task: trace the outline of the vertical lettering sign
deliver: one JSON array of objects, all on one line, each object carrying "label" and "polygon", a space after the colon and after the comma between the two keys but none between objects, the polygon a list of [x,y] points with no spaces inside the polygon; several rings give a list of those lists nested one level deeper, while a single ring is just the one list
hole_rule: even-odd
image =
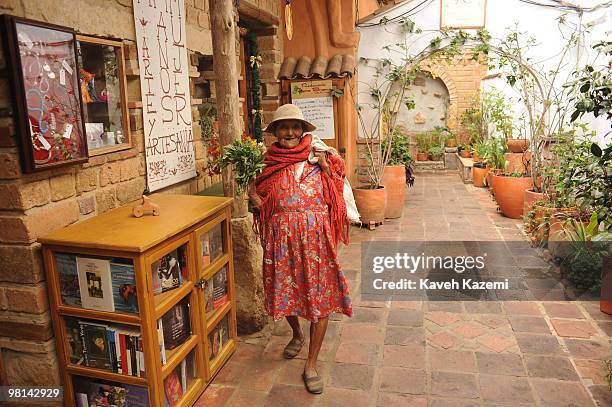
[{"label": "vertical lettering sign", "polygon": [[151,192],[196,176],[188,70],[188,60],[186,47],[185,10],[184,0],[133,0],[143,106],[144,133],[148,186]]}]

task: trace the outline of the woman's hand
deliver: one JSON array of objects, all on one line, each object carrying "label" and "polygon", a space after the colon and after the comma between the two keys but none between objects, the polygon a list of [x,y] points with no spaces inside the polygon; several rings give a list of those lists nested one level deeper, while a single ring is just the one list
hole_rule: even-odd
[{"label": "woman's hand", "polygon": [[318,159],[318,164],[323,172],[324,172],[328,175],[331,175],[331,168],[330,170],[329,164],[327,160],[327,156],[325,152],[317,152],[316,155]]},{"label": "woman's hand", "polygon": [[258,209],[262,206],[262,201],[261,197],[257,194],[256,189],[254,182],[251,182],[249,186],[248,192],[248,196],[251,203],[253,207]]}]

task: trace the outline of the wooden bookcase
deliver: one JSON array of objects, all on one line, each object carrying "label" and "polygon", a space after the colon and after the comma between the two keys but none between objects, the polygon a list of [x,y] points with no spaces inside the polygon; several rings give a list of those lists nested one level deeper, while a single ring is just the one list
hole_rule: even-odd
[{"label": "wooden bookcase", "polygon": [[[231,235],[231,198],[157,194],[151,199],[161,207],[161,215],[136,218],[131,215],[134,204],[119,208],[47,235],[39,240],[42,244],[58,356],[63,377],[65,406],[77,406],[75,390],[85,382],[96,383],[107,381],[116,386],[123,385],[142,392],[147,389],[149,406],[166,406],[166,392],[165,381],[169,376],[178,377],[181,384],[187,383],[176,406],[189,406],[194,403],[235,349],[236,331],[235,298]],[[89,259],[107,259],[110,268],[118,262],[133,266],[138,312],[134,313],[84,308],[70,291],[74,294],[74,277],[65,263],[74,257],[77,276],[85,270],[78,271],[77,262]],[[83,329],[82,323],[97,323],[119,329],[139,330],[145,371],[139,376],[116,373],[111,369],[89,367],[74,354],[79,345],[74,339]],[[164,336],[158,332],[158,320],[185,299],[189,304],[191,335],[174,349],[166,349],[166,364],[162,362],[160,343]],[[151,271],[178,249],[182,278],[181,286],[156,294],[153,287],[158,274]],[[227,297],[214,301],[215,309],[206,311],[213,304],[209,286],[214,276],[227,283]],[[210,255],[213,250],[219,255],[214,258],[203,256],[203,247]],[[91,289],[88,273],[87,295],[97,295]],[[66,327],[77,323],[81,331]],[[58,254],[65,260],[57,261]],[[83,289],[77,283],[77,290]]]}]

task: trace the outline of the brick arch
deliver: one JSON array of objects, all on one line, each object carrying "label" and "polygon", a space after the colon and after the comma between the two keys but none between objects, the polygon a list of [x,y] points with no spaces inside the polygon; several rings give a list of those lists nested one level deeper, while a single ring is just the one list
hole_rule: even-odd
[{"label": "brick arch", "polygon": [[429,61],[422,61],[418,64],[420,69],[430,74],[434,79],[438,78],[443,82],[447,89],[449,96],[447,111],[447,124],[448,128],[455,132],[457,132],[459,128],[459,123],[458,119],[459,115],[458,90],[454,80],[446,67],[439,63],[435,64]]}]

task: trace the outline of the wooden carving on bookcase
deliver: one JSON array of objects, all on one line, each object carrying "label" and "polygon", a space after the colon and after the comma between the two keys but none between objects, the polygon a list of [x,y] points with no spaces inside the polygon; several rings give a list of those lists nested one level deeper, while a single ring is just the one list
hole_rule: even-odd
[{"label": "wooden carving on bookcase", "polygon": [[230,223],[231,198],[172,195],[156,195],[155,199],[165,217],[144,217],[137,220],[131,215],[137,202],[55,232],[40,239],[43,249],[58,354],[62,373],[66,406],[112,405],[188,406],[194,403],[235,349],[236,327],[234,282]]}]

